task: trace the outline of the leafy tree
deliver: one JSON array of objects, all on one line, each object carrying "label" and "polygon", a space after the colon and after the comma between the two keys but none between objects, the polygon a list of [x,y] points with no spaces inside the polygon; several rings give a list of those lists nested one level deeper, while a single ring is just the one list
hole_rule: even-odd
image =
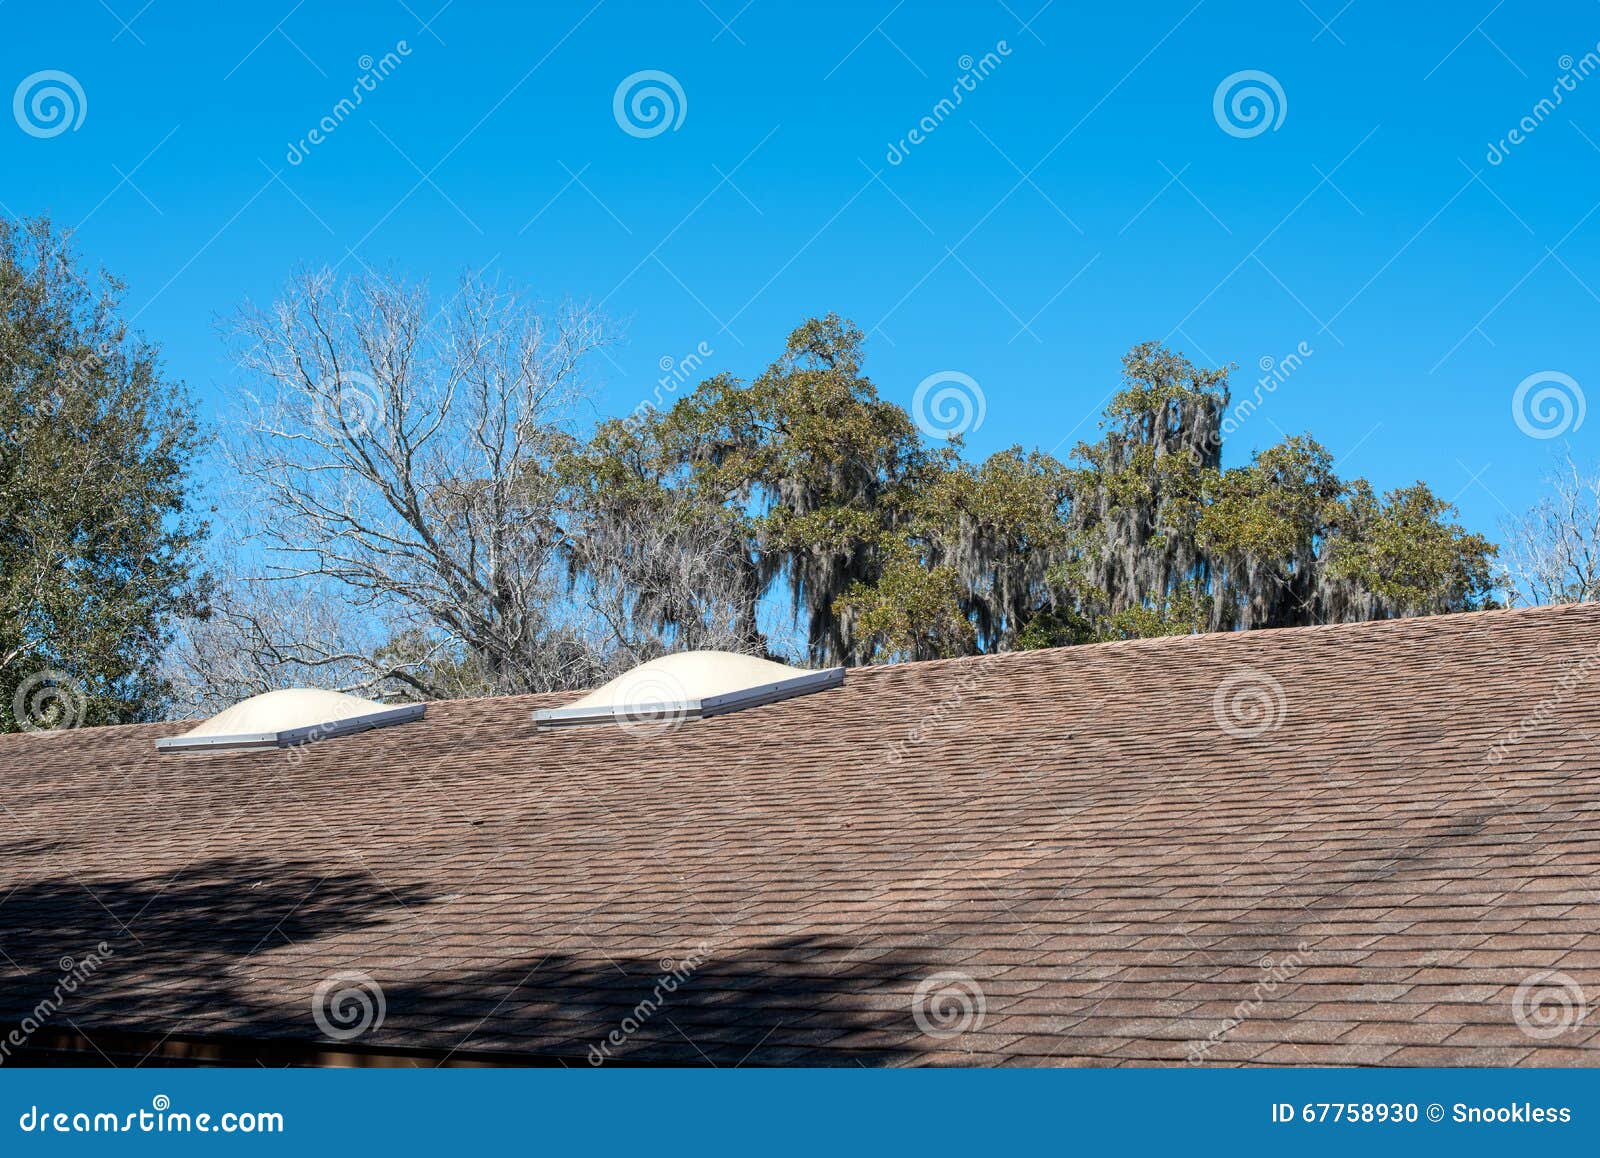
[{"label": "leafy tree", "polygon": [[909,517],[898,525],[878,582],[855,581],[833,605],[851,624],[857,663],[890,656],[926,658],[1015,647],[1042,601],[1051,599],[1049,572],[1068,544],[1069,471],[1051,456],[1014,447],[994,455],[978,466],[944,459],[909,500]]},{"label": "leafy tree", "polygon": [[875,583],[854,582],[833,604],[848,627],[856,648],[850,658],[858,662],[886,657],[933,660],[973,652],[978,634],[963,610],[966,592],[956,568],[947,564],[928,565],[906,544],[899,541],[888,546]]},{"label": "leafy tree", "polygon": [[66,236],[42,219],[19,224],[0,220],[0,730],[159,719],[168,689],[156,666],[176,615],[204,613],[204,582],[198,571],[197,548],[204,529],[189,495],[190,469],[200,439],[184,389],[163,376],[157,347],[130,335],[119,313],[122,286],[114,277],[84,271]]},{"label": "leafy tree", "polygon": [[1214,587],[1226,593],[1230,615],[1216,626],[1280,626],[1386,618],[1469,609],[1486,604],[1492,583],[1490,563],[1496,548],[1450,521],[1455,509],[1419,482],[1378,498],[1366,480],[1340,481],[1327,451],[1308,437],[1293,437],[1258,454],[1250,465],[1223,473],[1200,521],[1200,539],[1213,558]]},{"label": "leafy tree", "polygon": [[1329,618],[1371,618],[1433,614],[1492,605],[1492,563],[1498,549],[1481,535],[1470,533],[1451,521],[1455,507],[1434,495],[1423,482],[1394,490],[1379,500],[1365,480],[1351,483],[1328,544],[1328,574],[1346,588],[1346,599],[1358,604],[1351,613],[1338,606],[1327,608]]},{"label": "leafy tree", "polygon": [[637,663],[671,647],[766,652],[766,642],[757,624],[761,591],[757,565],[748,548],[749,520],[710,487],[696,486],[691,469],[663,446],[661,424],[632,419],[604,421],[586,445],[575,445],[558,464],[568,516],[569,590],[599,610],[624,649]]},{"label": "leafy tree", "polygon": [[890,531],[908,521],[919,488],[954,460],[953,451],[928,449],[905,409],[880,399],[873,384],[860,373],[863,335],[851,324],[831,314],[805,323],[790,335],[783,355],[748,385],[728,375],[715,376],[663,414],[650,417],[646,440],[653,448],[652,473],[706,501],[727,503],[738,516],[749,623],[756,620],[755,604],[779,582],[787,590],[793,612],[804,622],[809,653],[817,661],[839,661],[852,653],[851,619],[835,613],[835,601],[856,583],[876,584],[886,563],[883,549]]},{"label": "leafy tree", "polygon": [[1315,620],[1324,585],[1321,544],[1338,513],[1345,488],[1334,473],[1331,454],[1308,438],[1293,437],[1256,455],[1250,464],[1217,475],[1208,488],[1208,499],[1197,523],[1197,543],[1208,555],[1220,600],[1219,626],[1278,626]]},{"label": "leafy tree", "polygon": [[1420,482],[1378,499],[1365,480],[1341,481],[1326,450],[1309,437],[1292,437],[1259,453],[1245,466],[1223,470],[1221,452],[1229,395],[1226,369],[1203,369],[1158,343],[1142,343],[1124,356],[1122,386],[1109,403],[1099,440],[1078,445],[1071,466],[1015,447],[973,467],[948,458],[922,458],[922,476],[885,491],[897,496],[897,517],[878,522],[878,574],[856,577],[832,606],[853,631],[850,658],[858,662],[1211,630],[1298,625],[1424,614],[1486,605],[1494,546],[1451,521],[1454,511]]},{"label": "leafy tree", "polygon": [[1080,599],[1103,603],[1112,615],[1158,603],[1179,584],[1206,581],[1208,565],[1194,538],[1205,484],[1218,469],[1222,442],[1220,431],[1227,398],[1226,371],[1204,370],[1153,342],[1136,345],[1123,359],[1122,387],[1109,402],[1099,442],[1078,444],[1074,456],[1080,464],[1075,481],[1071,521],[1079,567]]}]

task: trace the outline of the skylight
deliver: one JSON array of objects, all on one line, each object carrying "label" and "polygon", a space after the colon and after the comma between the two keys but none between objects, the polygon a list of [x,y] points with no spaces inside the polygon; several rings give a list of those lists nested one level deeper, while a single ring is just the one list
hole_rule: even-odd
[{"label": "skylight", "polygon": [[156,748],[161,751],[255,747],[287,747],[423,718],[425,704],[392,706],[337,692],[312,689],[286,689],[255,696],[228,708],[181,735],[156,740]]},{"label": "skylight", "polygon": [[709,717],[791,698],[841,685],[846,671],[841,667],[822,670],[800,669],[751,656],[719,651],[699,651],[671,654],[638,666],[564,707],[534,712],[535,721],[541,730],[578,725]]}]

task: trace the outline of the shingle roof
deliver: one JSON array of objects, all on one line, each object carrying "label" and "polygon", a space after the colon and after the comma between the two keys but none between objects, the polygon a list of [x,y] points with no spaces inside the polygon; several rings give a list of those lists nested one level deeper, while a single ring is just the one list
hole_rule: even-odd
[{"label": "shingle roof", "polygon": [[1137,1064],[1168,1063],[1595,1064],[1599,1052],[1600,966],[1600,605],[1149,641],[853,670],[842,688],[647,735],[605,727],[538,733],[529,713],[569,696],[432,703],[424,721],[289,750],[156,755],[152,742],[181,724],[0,737],[6,831],[0,852],[0,1036],[103,940],[112,950],[55,1015],[82,1029],[337,1040],[311,1011],[319,983],[355,971],[381,986],[386,1014],[361,1045],[720,1064]]}]

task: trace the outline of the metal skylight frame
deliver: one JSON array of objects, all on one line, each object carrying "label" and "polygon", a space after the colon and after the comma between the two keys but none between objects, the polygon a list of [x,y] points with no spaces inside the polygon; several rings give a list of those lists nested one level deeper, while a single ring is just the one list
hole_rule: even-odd
[{"label": "metal skylight frame", "polygon": [[543,709],[534,712],[533,717],[539,730],[550,730],[583,725],[615,723],[660,717],[671,718],[705,718],[781,701],[843,685],[846,669],[842,666],[812,672],[696,700],[675,703],[609,704],[578,708]]},{"label": "metal skylight frame", "polygon": [[154,744],[158,751],[214,750],[261,747],[285,748],[420,719],[425,715],[426,705],[417,702],[358,716],[276,731],[222,735],[182,735],[157,739]]}]

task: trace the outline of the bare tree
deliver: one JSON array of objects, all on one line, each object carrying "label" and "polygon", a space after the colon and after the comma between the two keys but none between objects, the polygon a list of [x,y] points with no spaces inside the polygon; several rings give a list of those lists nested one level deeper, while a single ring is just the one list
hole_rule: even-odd
[{"label": "bare tree", "polygon": [[389,699],[417,690],[412,664],[378,662],[383,640],[374,636],[374,625],[361,616],[327,582],[271,580],[230,565],[213,567],[214,586],[207,615],[180,620],[162,662],[162,673],[171,691],[172,716],[207,717],[242,699],[283,687],[315,687]]},{"label": "bare tree", "polygon": [[1525,515],[1504,523],[1504,573],[1502,579],[1512,602],[1536,605],[1600,600],[1600,469],[1585,471],[1568,451],[1555,471],[1547,478],[1552,492]]},{"label": "bare tree", "polygon": [[435,315],[425,288],[374,275],[337,283],[328,271],[300,275],[272,309],[242,314],[240,364],[258,380],[226,451],[246,492],[272,580],[340,591],[354,607],[383,625],[390,647],[355,657],[316,619],[263,626],[274,653],[324,670],[355,663],[369,679],[397,679],[425,695],[536,691],[588,681],[596,666],[570,601],[557,462],[571,443],[570,425],[586,358],[607,339],[599,318],[587,308],[567,307],[548,315],[519,295],[470,276]]}]

